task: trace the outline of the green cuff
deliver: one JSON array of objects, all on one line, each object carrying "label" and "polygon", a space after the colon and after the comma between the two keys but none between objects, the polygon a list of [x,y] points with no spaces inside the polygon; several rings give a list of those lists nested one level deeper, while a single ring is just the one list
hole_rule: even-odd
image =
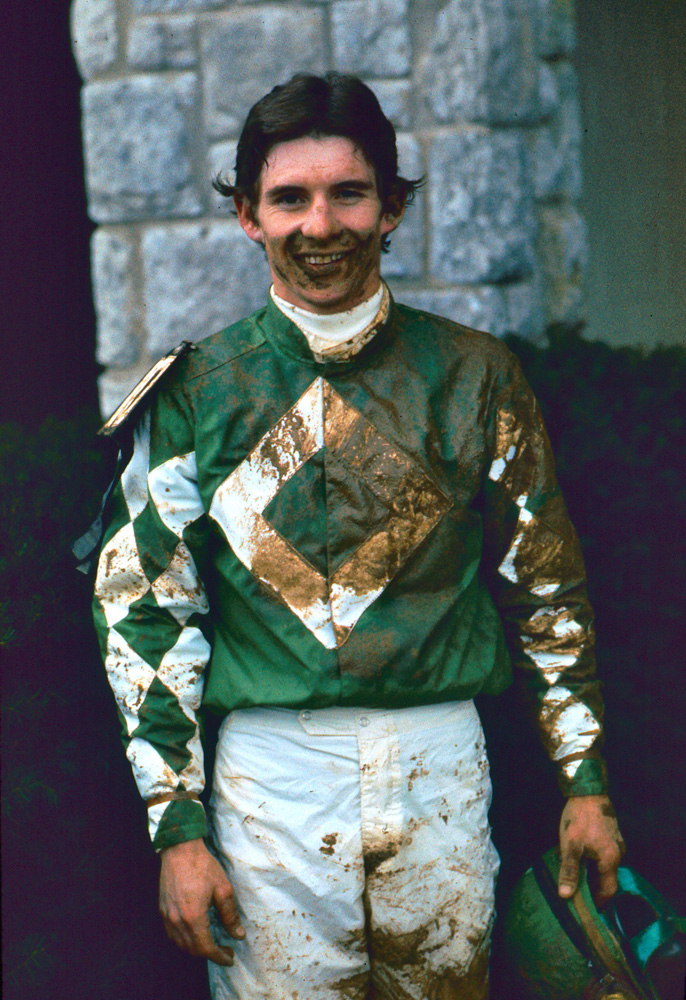
[{"label": "green cuff", "polygon": [[591,795],[608,794],[608,777],[605,763],[599,756],[582,760],[573,778],[569,778],[560,770],[558,780],[562,794],[566,797]]},{"label": "green cuff", "polygon": [[208,826],[204,808],[199,801],[192,799],[171,800],[165,809],[153,838],[153,846],[156,852],[173,845],[193,839],[206,837],[208,832]]}]

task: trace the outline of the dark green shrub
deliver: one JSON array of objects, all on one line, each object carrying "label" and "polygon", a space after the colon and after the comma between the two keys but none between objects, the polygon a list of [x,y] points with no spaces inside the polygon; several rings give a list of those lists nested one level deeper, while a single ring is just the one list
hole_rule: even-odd
[{"label": "dark green shrub", "polygon": [[599,671],[604,683],[607,708],[607,751],[614,797],[622,816],[631,862],[648,867],[665,893],[686,910],[686,869],[683,811],[676,789],[686,786],[686,743],[682,721],[686,707],[686,685],[683,678],[684,583],[686,579],[686,545],[683,528],[686,493],[683,463],[686,452],[686,351],[677,348],[657,350],[647,355],[638,349],[615,349],[554,330],[546,349],[512,337],[510,341],[541,404],[556,457],[558,473],[572,517],[582,540],[588,570],[589,590],[596,614]]},{"label": "dark green shrub", "polygon": [[11,1000],[42,996],[54,1000],[141,1000],[148,997],[201,1000],[206,994],[204,968],[183,957],[165,938],[156,908],[157,861],[146,837],[145,816],[121,748],[113,701],[104,676],[90,618],[91,581],[76,571],[69,547],[96,513],[107,474],[108,456],[95,440],[96,417],[86,414],[72,421],[49,420],[34,434],[14,425],[0,426],[0,596],[3,702],[3,995]]}]

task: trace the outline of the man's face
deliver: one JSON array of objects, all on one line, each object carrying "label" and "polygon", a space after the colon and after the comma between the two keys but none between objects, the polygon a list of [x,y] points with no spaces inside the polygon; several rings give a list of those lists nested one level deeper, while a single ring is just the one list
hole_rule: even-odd
[{"label": "man's face", "polygon": [[396,215],[383,212],[372,167],[351,140],[341,137],[303,138],[274,145],[260,174],[258,203],[254,210],[244,199],[235,199],[239,221],[249,238],[264,245],[276,293],[292,304],[316,313],[326,314],[350,309],[373,295],[379,287],[381,238],[395,229],[402,217],[402,207]]}]

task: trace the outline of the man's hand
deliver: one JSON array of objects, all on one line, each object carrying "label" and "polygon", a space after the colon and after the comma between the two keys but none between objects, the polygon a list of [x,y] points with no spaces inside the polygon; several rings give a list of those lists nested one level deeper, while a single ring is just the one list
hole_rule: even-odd
[{"label": "man's hand", "polygon": [[213,903],[225,929],[234,939],[242,939],[246,935],[236,908],[232,886],[218,861],[211,855],[202,839],[195,839],[164,849],[161,853],[161,869],[159,906],[168,936],[182,949],[195,956],[201,956],[223,966],[233,965],[233,950],[226,946],[219,946],[212,938],[209,921],[209,908]]},{"label": "man's hand", "polygon": [[564,898],[570,898],[577,889],[580,862],[583,855],[592,858],[596,861],[599,877],[599,888],[594,897],[597,906],[603,906],[617,891],[617,869],[626,848],[618,826],[616,814],[608,796],[604,795],[589,795],[569,798],[563,810],[560,825],[560,839],[561,861],[558,885],[559,895]]}]

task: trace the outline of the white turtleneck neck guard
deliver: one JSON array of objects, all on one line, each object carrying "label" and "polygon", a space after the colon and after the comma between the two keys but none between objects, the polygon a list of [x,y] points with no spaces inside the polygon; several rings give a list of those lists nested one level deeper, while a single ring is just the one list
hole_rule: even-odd
[{"label": "white turtleneck neck guard", "polygon": [[[361,337],[377,325],[376,320],[386,318],[388,293],[382,281],[377,292],[370,298],[349,310],[331,314],[318,314],[293,305],[278,295],[272,286],[270,290],[271,297],[280,310],[302,331],[315,357],[338,355],[344,348],[346,353],[355,354],[355,348],[360,349],[368,338]],[[384,317],[378,316],[385,305]],[[364,341],[358,344],[358,339]]]}]

